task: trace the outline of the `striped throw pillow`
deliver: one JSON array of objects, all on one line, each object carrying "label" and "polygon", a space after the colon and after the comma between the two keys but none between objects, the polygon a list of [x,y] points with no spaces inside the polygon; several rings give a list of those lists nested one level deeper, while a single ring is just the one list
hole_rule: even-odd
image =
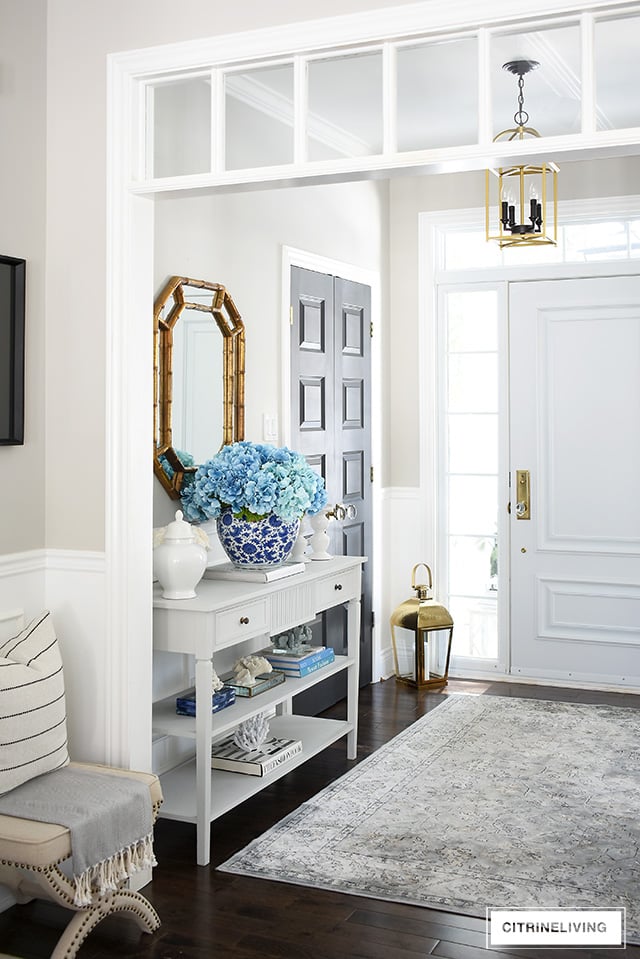
[{"label": "striped throw pillow", "polygon": [[46,612],[35,618],[21,633],[0,644],[0,795],[39,775],[68,764],[64,683],[62,662],[50,613]]}]

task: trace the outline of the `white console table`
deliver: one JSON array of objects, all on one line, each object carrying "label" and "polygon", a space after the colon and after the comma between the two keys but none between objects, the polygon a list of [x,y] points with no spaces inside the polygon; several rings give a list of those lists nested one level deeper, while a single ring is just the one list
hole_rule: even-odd
[{"label": "white console table", "polygon": [[[305,571],[269,584],[203,579],[194,599],[178,601],[164,600],[157,585],[154,594],[154,649],[195,656],[196,702],[210,703],[212,688],[212,658],[217,651],[255,638],[254,652],[265,646],[268,637],[312,620],[318,613],[344,603],[347,609],[347,656],[336,656],[335,662],[301,679],[288,677],[284,683],[253,698],[237,698],[235,704],[212,715],[211,709],[198,709],[196,719],[175,714],[175,694],[153,705],[153,733],[195,739],[195,758],[161,775],[164,800],[160,816],[197,824],[197,863],[206,866],[210,860],[210,825],[212,821],[346,734],[348,759],[356,759],[357,733],[361,576],[362,557],[336,557],[328,561],[308,563]],[[229,733],[243,720],[275,707],[276,715],[269,726],[274,735],[302,740],[303,752],[264,778],[210,769],[211,741]],[[293,715],[291,709],[292,697],[341,670],[347,670],[347,719],[343,721]]]}]

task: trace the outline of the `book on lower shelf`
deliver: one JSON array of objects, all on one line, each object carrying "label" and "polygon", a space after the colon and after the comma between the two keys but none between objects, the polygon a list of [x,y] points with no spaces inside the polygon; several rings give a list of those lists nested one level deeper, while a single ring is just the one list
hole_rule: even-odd
[{"label": "book on lower shelf", "polygon": [[260,570],[243,569],[235,566],[230,562],[224,562],[205,568],[204,577],[208,579],[214,579],[268,583],[301,573],[305,571],[305,563],[301,562],[285,563],[281,566]]},{"label": "book on lower shelf", "polygon": [[[194,717],[196,714],[196,699],[195,686],[176,697],[176,713],[180,715]],[[231,705],[235,702],[236,696],[236,690],[226,684],[220,689],[216,691],[212,694],[212,714]]]},{"label": "book on lower shelf", "polygon": [[232,736],[212,745],[211,760],[211,768],[257,776],[264,776],[285,764],[302,752],[302,742],[298,740],[284,739],[273,737],[267,740],[259,749],[248,752],[237,747]]},{"label": "book on lower shelf", "polygon": [[278,670],[295,677],[303,677],[335,661],[335,653],[332,647],[311,647],[299,654],[293,654],[289,651],[282,651],[272,648],[261,651],[257,654],[264,657]]},{"label": "book on lower shelf", "polygon": [[235,674],[232,673],[221,678],[226,685],[232,688],[235,692],[236,696],[245,698],[256,696],[285,682],[285,675],[284,671],[278,670],[272,670],[272,672],[258,675],[255,679],[255,681],[252,685],[238,683],[235,678]]}]

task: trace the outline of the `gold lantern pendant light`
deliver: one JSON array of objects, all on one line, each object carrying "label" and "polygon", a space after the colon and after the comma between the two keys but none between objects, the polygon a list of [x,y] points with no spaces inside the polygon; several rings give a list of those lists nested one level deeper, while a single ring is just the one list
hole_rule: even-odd
[{"label": "gold lantern pendant light", "polygon": [[[551,161],[540,165],[528,164],[486,170],[486,240],[497,240],[501,248],[545,244],[557,245],[557,165]],[[494,142],[505,140],[523,140],[529,137],[540,137],[538,131],[528,125],[529,115],[524,109],[524,77],[540,65],[536,60],[518,59],[504,63],[503,69],[518,77],[518,108],[514,116],[516,127],[502,131],[494,138]],[[494,215],[497,219],[498,233],[491,234],[492,207],[496,178],[497,182],[497,197]]]}]

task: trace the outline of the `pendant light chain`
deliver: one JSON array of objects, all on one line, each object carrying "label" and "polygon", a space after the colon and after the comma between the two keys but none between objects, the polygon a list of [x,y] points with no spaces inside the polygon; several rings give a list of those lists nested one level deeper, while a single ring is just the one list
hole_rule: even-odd
[{"label": "pendant light chain", "polygon": [[518,109],[514,115],[514,122],[520,127],[525,126],[529,120],[529,114],[523,110],[524,102],[524,74],[520,73],[518,79],[518,86],[519,90],[518,97]]}]

